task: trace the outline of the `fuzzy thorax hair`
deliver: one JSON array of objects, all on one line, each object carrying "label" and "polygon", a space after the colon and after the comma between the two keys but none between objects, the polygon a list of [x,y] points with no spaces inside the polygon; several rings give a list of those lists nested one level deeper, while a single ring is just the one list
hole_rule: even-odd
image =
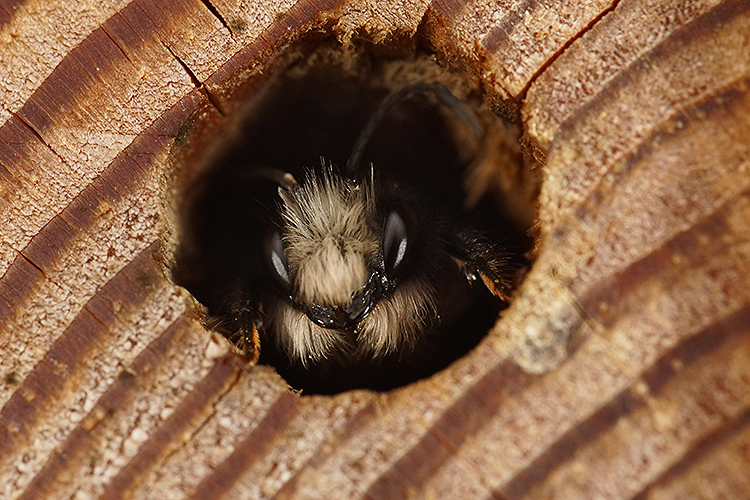
[{"label": "fuzzy thorax hair", "polygon": [[[376,193],[371,182],[358,185],[331,172],[318,175],[309,174],[305,182],[291,190],[280,189],[284,247],[295,297],[298,303],[340,306],[348,304],[356,293],[362,290],[381,257],[382,217],[377,210]],[[280,299],[269,313],[270,324],[279,344],[291,358],[307,365],[340,353],[356,357],[375,357],[413,346],[426,328],[426,324],[435,316],[435,290],[433,285],[417,278],[400,284],[391,295],[380,301],[352,332],[341,332],[320,327],[309,319],[304,313],[285,301]]]}]

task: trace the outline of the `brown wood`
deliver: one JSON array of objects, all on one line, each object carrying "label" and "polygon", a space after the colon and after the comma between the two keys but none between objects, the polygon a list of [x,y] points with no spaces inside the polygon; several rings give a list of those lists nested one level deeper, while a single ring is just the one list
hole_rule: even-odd
[{"label": "brown wood", "polygon": [[[748,498],[750,494],[750,7],[747,1],[494,2],[318,1],[253,2],[180,0],[99,3],[95,10],[70,0],[24,0],[0,4],[0,366],[0,498],[264,498]],[[345,43],[362,37],[385,47],[422,36],[442,59],[480,80],[490,102],[521,112],[528,147],[543,159],[536,264],[487,339],[467,357],[427,380],[382,395],[359,391],[330,397],[293,395],[269,367],[246,367],[218,337],[202,329],[188,293],[170,283],[164,271],[174,233],[168,222],[173,180],[190,176],[179,155],[202,144],[192,132],[198,120],[217,120],[295,55],[284,49],[307,32],[332,32]]]}]

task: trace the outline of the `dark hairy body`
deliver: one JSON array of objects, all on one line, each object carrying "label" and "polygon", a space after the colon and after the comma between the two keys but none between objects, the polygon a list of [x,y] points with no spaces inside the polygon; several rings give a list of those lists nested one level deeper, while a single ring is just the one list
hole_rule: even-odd
[{"label": "dark hairy body", "polygon": [[[376,159],[360,165],[383,125],[382,141],[388,142],[388,134],[401,135],[387,123],[389,112],[415,99],[426,109],[439,107],[432,94],[439,95],[443,106],[452,111],[454,102],[458,115],[469,113],[442,87],[423,85],[405,89],[383,101],[364,127],[344,169],[324,160],[316,167],[280,168],[254,165],[241,141],[223,150],[217,163],[224,166],[199,183],[186,212],[194,227],[181,247],[174,276],[208,308],[209,323],[249,356],[276,367],[292,387],[311,392],[332,392],[361,387],[383,390],[432,374],[469,350],[490,327],[504,303],[516,265],[506,250],[465,220],[461,210],[460,193],[452,179],[460,178],[460,169],[448,172],[442,162],[421,161],[421,167],[407,170]],[[442,122],[441,114],[430,111],[431,122]],[[446,157],[449,147],[434,153]]]}]

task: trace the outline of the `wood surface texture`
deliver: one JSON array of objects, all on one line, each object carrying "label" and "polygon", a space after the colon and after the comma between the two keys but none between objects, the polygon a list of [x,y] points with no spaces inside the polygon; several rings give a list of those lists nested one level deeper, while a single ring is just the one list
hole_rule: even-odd
[{"label": "wood surface texture", "polygon": [[[750,0],[497,1],[323,0],[238,1],[232,0],[0,0],[0,499],[127,498],[385,498],[750,499]],[[198,321],[188,292],[171,284],[165,272],[172,233],[167,219],[172,167],[181,148],[191,146],[190,126],[206,116],[218,120],[285,61],[286,48],[307,33],[335,35],[344,45],[364,39],[383,45],[422,36],[442,60],[478,79],[491,101],[521,111],[527,143],[543,161],[536,262],[512,303],[487,337],[470,355],[431,378],[388,393],[352,392],[332,396],[298,396],[269,367],[248,367]]]}]

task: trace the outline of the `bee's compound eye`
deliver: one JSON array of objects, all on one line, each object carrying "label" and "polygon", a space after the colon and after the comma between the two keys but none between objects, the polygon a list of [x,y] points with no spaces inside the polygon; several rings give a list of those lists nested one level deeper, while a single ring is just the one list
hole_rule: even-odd
[{"label": "bee's compound eye", "polygon": [[289,290],[291,287],[291,280],[289,274],[288,262],[284,250],[283,241],[278,227],[272,226],[267,233],[264,239],[264,250],[267,266],[275,281],[283,290]]},{"label": "bee's compound eye", "polygon": [[414,214],[407,207],[401,207],[400,209],[389,212],[385,220],[383,234],[383,254],[386,274],[391,278],[396,278],[402,275],[406,269],[411,259],[417,232]]}]

